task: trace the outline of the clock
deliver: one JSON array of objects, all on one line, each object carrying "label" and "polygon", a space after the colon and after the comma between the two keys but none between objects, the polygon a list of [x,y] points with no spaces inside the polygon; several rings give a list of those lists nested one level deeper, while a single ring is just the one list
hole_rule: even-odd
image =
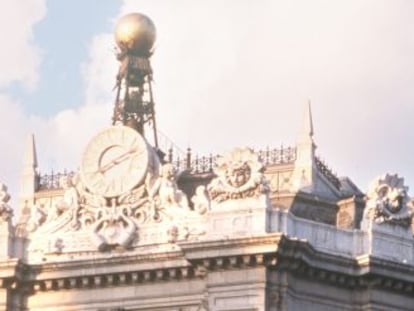
[{"label": "clock", "polygon": [[112,126],[102,131],[92,138],[85,150],[81,162],[80,175],[85,186],[93,193],[109,198],[118,196],[130,190],[143,181],[147,171],[149,159],[149,148],[146,142],[140,134],[131,128],[123,126]]}]

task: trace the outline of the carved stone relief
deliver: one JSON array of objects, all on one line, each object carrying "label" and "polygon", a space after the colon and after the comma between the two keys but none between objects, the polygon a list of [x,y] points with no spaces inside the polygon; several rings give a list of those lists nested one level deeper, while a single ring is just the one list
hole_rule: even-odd
[{"label": "carved stone relief", "polygon": [[[208,210],[208,202],[205,194],[203,198],[202,190],[198,191],[196,212],[190,209],[186,195],[178,188],[176,181],[176,172],[171,164],[160,165],[157,154],[151,150],[148,153],[150,159],[144,163],[148,165],[140,170],[145,170],[146,174],[136,186],[113,197],[108,197],[106,193],[114,193],[114,190],[107,190],[102,187],[97,187],[97,192],[87,187],[78,173],[72,177],[66,176],[61,180],[61,186],[64,190],[63,197],[46,209],[41,208],[35,204],[31,208],[30,216],[26,226],[32,240],[32,250],[42,248],[40,240],[47,236],[53,235],[60,240],[56,249],[65,249],[65,239],[71,239],[71,235],[65,234],[72,232],[87,232],[92,245],[101,251],[110,250],[114,248],[130,248],[140,243],[140,230],[149,226],[160,225],[159,229],[165,237],[165,243],[173,243],[179,240],[196,238],[204,232],[188,221],[192,217],[199,217]],[[115,161],[109,160],[103,164],[106,168],[111,162],[111,174],[116,175],[117,164],[120,156],[116,154]],[[122,161],[127,157],[121,149]],[[106,184],[111,185],[109,180]],[[94,181],[92,176],[90,182]]]},{"label": "carved stone relief", "polygon": [[0,181],[0,222],[6,222],[10,221],[12,216],[13,212],[11,208],[8,204],[9,200],[10,200],[10,196],[7,191],[7,187],[2,183]]},{"label": "carved stone relief", "polygon": [[248,148],[237,148],[219,157],[214,168],[214,173],[218,176],[211,181],[211,182],[208,186],[208,190],[210,198],[217,203],[232,199],[240,199],[258,196],[269,192],[269,187],[262,172],[263,170],[263,165],[260,161],[258,155]]},{"label": "carved stone relief", "polygon": [[373,220],[377,223],[390,223],[407,227],[411,225],[413,213],[413,202],[407,193],[408,187],[404,185],[404,179],[395,174],[393,175],[387,174],[377,178],[370,184],[367,197],[366,207],[364,213],[364,219]]}]

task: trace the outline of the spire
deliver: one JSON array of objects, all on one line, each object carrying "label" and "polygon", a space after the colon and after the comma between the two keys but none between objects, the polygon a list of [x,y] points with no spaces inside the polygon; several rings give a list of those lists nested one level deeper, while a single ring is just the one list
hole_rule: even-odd
[{"label": "spire", "polygon": [[311,192],[314,190],[315,174],[315,152],[316,146],[313,140],[313,125],[310,99],[305,103],[302,125],[296,146],[296,155],[295,166],[292,178],[292,191],[297,191],[299,190],[307,192]]},{"label": "spire", "polygon": [[312,113],[311,108],[311,102],[309,98],[305,104],[302,125],[302,127],[299,140],[302,141],[313,141],[313,136],[314,132],[313,127]]},{"label": "spire", "polygon": [[38,167],[37,158],[34,135],[30,134],[28,138],[25,152],[23,160],[23,169],[21,177],[20,187],[19,204],[19,208],[22,209],[26,206],[31,206],[34,202],[34,195],[38,187],[39,179],[37,168]]},{"label": "spire", "polygon": [[35,172],[37,169],[38,165],[37,160],[37,156],[35,142],[34,134],[30,134],[28,138],[24,159],[24,172],[25,174]]}]

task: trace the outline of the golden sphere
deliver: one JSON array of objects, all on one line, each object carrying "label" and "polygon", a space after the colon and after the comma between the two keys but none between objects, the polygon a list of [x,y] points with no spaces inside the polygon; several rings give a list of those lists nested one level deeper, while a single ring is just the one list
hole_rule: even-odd
[{"label": "golden sphere", "polygon": [[121,50],[142,56],[149,56],[156,38],[156,31],[155,26],[150,18],[143,14],[137,13],[131,13],[120,18],[116,25],[114,32],[116,43]]}]

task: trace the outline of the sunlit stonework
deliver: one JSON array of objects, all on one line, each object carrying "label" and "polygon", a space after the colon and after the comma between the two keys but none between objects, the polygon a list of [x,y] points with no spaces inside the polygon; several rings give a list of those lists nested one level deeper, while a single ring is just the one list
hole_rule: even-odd
[{"label": "sunlit stonework", "polygon": [[218,158],[214,170],[217,176],[210,184],[208,188],[211,199],[218,202],[234,199],[239,199],[257,196],[261,194],[269,193],[269,189],[262,173],[263,169],[263,165],[256,154],[250,148],[238,148],[226,153],[221,157]]},{"label": "sunlit stonework", "polygon": [[[115,102],[111,126],[98,130],[84,147],[78,170],[40,175],[34,136],[30,135],[24,162],[19,196],[12,210],[7,186],[0,182],[0,310],[19,311],[156,311],[257,311],[412,310],[414,303],[414,243],[412,225],[412,202],[403,178],[389,173],[374,180],[365,194],[347,177],[338,177],[315,153],[314,133],[310,103],[306,104],[302,129],[294,146],[262,149],[236,148],[223,154],[201,156],[189,148],[184,152],[170,140],[164,145],[159,141],[151,83],[153,79],[151,61],[156,30],[151,20],[143,14],[133,13],[121,19],[115,31],[119,69],[115,79]],[[235,116],[227,116],[230,125]],[[13,219],[13,210],[18,210],[17,217]]]},{"label": "sunlit stonework", "polygon": [[45,245],[53,245],[59,240],[59,247],[64,247],[68,250],[76,246],[76,242],[81,242],[84,247],[104,251],[119,247],[126,248],[150,243],[141,236],[140,231],[145,230],[146,226],[152,226],[160,233],[159,242],[170,240],[171,227],[175,234],[174,242],[178,239],[187,239],[194,235],[203,234],[202,230],[192,228],[193,224],[187,221],[206,212],[205,208],[196,207],[195,211],[190,209],[186,195],[177,187],[175,169],[170,163],[160,165],[158,157],[137,132],[129,128],[120,126],[105,129],[93,138],[86,148],[82,161],[81,171],[73,176],[62,176],[59,183],[64,192],[63,197],[52,204],[46,212],[34,204],[31,208],[31,214],[26,227],[33,240],[29,250],[40,252],[55,251],[54,247],[45,250]]},{"label": "sunlit stonework", "polygon": [[413,213],[413,204],[410,197],[408,195],[408,187],[404,185],[404,179],[395,174],[394,175],[386,174],[375,179],[370,186],[367,195],[367,202],[365,212],[365,218],[372,219],[378,223],[388,223],[402,225],[407,227],[411,225]]},{"label": "sunlit stonework", "polygon": [[8,221],[12,218],[13,212],[11,208],[8,204],[10,197],[9,193],[7,192],[7,188],[4,184],[0,182],[0,221]]}]

